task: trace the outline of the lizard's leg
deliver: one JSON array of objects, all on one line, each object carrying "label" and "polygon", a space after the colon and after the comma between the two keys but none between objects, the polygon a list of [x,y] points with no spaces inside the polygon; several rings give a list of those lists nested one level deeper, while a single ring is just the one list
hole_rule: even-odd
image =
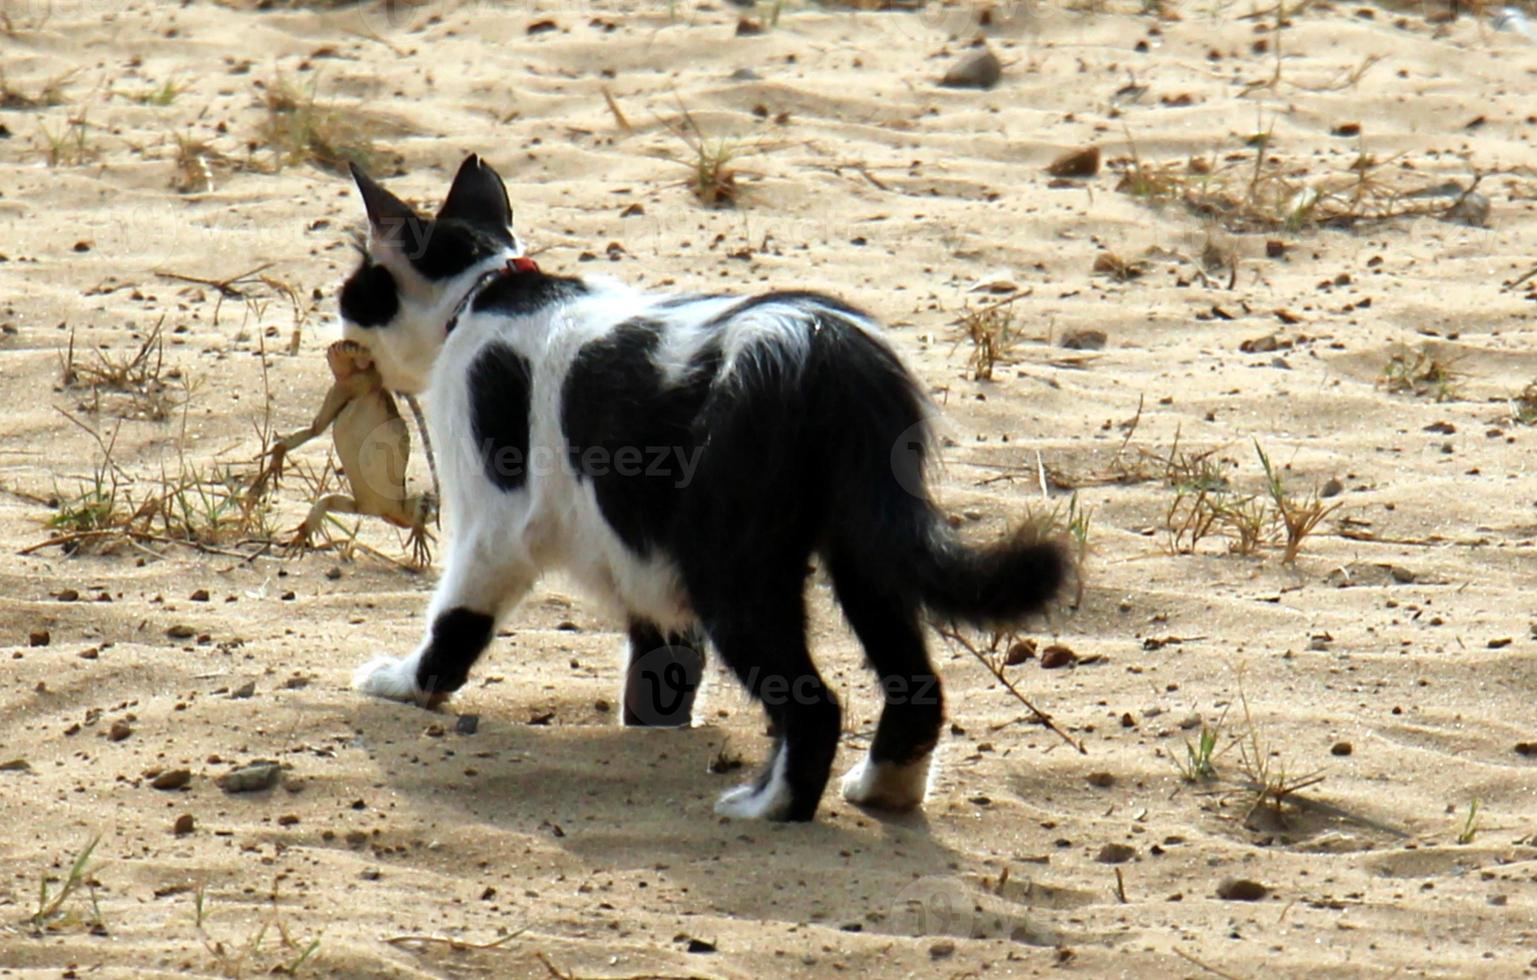
[{"label": "lizard's leg", "polygon": [[314,535],[319,530],[327,515],[333,513],[341,513],[354,514],[359,512],[356,502],[352,497],[342,494],[327,494],[318,499],[312,505],[306,518],[295,530],[288,547],[295,549],[301,549],[309,546]]},{"label": "lizard's leg", "polygon": [[409,497],[405,502],[405,511],[409,518],[410,533],[408,537],[408,544],[411,548],[414,563],[424,568],[430,565],[431,557],[430,544],[434,538],[428,527],[435,519],[437,515],[436,497],[429,492]]},{"label": "lizard's leg", "polygon": [[403,659],[379,656],[358,668],[353,677],[354,688],[374,696],[435,707],[463,685],[473,664],[491,642],[497,620],[524,596],[538,576],[532,563],[510,557],[493,543],[494,536],[477,534],[468,526],[456,534],[443,575],[429,609],[427,633],[414,652]]}]

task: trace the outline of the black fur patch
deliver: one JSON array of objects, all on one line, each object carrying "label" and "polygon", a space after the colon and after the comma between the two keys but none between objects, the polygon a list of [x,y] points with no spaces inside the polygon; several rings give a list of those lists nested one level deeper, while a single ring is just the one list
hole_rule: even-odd
[{"label": "black fur patch", "polygon": [[522,355],[502,344],[490,344],[479,353],[469,370],[469,392],[472,428],[482,465],[489,480],[500,489],[508,492],[518,490],[526,483],[528,462],[531,386],[531,366]]},{"label": "black fur patch", "polygon": [[450,219],[426,223],[424,240],[407,255],[412,265],[421,275],[430,280],[440,280],[453,277],[513,245],[512,235],[507,230]]},{"label": "black fur patch", "polygon": [[568,447],[569,460],[580,478],[592,481],[603,517],[631,550],[643,556],[672,537],[678,501],[693,475],[701,449],[696,423],[722,360],[718,347],[706,344],[679,381],[670,384],[650,358],[659,340],[660,323],[637,317],[618,326],[611,334],[584,345],[569,369],[561,395],[561,423]]},{"label": "black fur patch", "polygon": [[587,292],[587,287],[580,279],[547,275],[533,270],[524,272],[509,272],[497,277],[476,294],[470,308],[477,313],[489,310],[507,316],[524,316],[550,305],[577,297]]},{"label": "black fur patch", "polygon": [[430,694],[456,691],[466,680],[471,666],[491,641],[494,624],[492,616],[463,607],[456,607],[437,616],[432,625],[429,647],[418,666],[416,681],[419,689]]},{"label": "black fur patch", "polygon": [[394,276],[383,266],[370,264],[365,260],[346,281],[341,291],[339,303],[342,316],[349,322],[361,327],[370,328],[388,324],[399,312],[399,299]]}]

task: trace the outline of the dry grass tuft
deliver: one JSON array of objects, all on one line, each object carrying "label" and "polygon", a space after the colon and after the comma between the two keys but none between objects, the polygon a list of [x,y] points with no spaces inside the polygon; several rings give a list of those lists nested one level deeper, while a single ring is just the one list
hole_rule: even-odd
[{"label": "dry grass tuft", "polygon": [[1458,395],[1456,384],[1457,373],[1450,362],[1441,359],[1431,345],[1423,344],[1417,348],[1401,347],[1393,353],[1382,371],[1379,381],[1390,393],[1404,393],[1441,402],[1455,399]]},{"label": "dry grass tuft", "polygon": [[127,396],[127,407],[117,413],[126,417],[164,421],[180,403],[178,392],[185,394],[186,386],[180,370],[165,364],[162,316],[135,350],[125,355],[113,355],[99,348],[93,348],[89,361],[78,358],[73,330],[61,362],[61,383],[66,388],[89,388],[92,402],[81,407],[95,414],[104,409],[102,394]]},{"label": "dry grass tuft", "polygon": [[980,307],[968,308],[960,318],[961,338],[972,346],[966,367],[974,380],[984,381],[992,380],[995,366],[1007,360],[1019,338],[1015,312],[1007,303],[992,303]]},{"label": "dry grass tuft", "polygon": [[281,76],[265,85],[263,101],[267,114],[259,134],[260,144],[272,150],[275,168],[309,163],[334,173],[345,173],[350,162],[372,172],[378,170],[382,155],[375,145],[372,133],[375,128],[359,110],[348,111],[321,104],[313,87],[306,93]]}]

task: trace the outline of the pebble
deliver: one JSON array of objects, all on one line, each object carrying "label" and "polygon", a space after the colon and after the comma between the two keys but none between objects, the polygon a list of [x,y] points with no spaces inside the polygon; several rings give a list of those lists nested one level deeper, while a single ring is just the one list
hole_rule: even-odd
[{"label": "pebble", "polygon": [[200,602],[205,602],[209,601],[210,597],[208,590],[200,588],[189,594],[189,601]]},{"label": "pebble", "polygon": [[30,764],[27,760],[19,758],[14,758],[0,763],[0,772],[11,771],[19,771],[24,772],[32,770]]},{"label": "pebble", "polygon": [[1107,788],[1115,785],[1115,778],[1113,774],[1105,771],[1098,771],[1089,774],[1086,779],[1089,785],[1100,788]]},{"label": "pebble", "polygon": [[125,720],[120,719],[112,722],[107,736],[110,741],[117,742],[127,739],[132,733],[132,726]]},{"label": "pebble", "polygon": [[178,836],[182,836],[192,833],[195,828],[195,820],[192,814],[184,813],[176,818],[173,825],[173,833]]},{"label": "pebble", "polygon": [[45,647],[49,645],[51,641],[51,633],[46,629],[34,629],[29,632],[28,642],[30,647]]},{"label": "pebble", "polygon": [[940,84],[947,87],[989,89],[993,88],[1001,79],[1002,65],[998,58],[988,49],[985,48],[968,56],[955,65],[945,74]]},{"label": "pebble", "polygon": [[254,694],[256,686],[255,681],[249,681],[232,690],[229,696],[232,699],[244,699],[251,698]]},{"label": "pebble", "polygon": [[1475,227],[1487,227],[1491,206],[1490,200],[1481,193],[1474,191],[1468,193],[1451,206],[1442,216],[1443,220]]},{"label": "pebble", "polygon": [[189,783],[192,775],[188,769],[172,769],[163,771],[155,776],[150,783],[153,788],[159,790],[173,790],[182,788]]},{"label": "pebble", "polygon": [[1514,751],[1518,754],[1527,757],[1537,756],[1537,742],[1517,742],[1514,747]]},{"label": "pebble", "polygon": [[281,766],[275,762],[261,761],[242,767],[218,777],[214,782],[227,793],[235,793],[254,792],[270,788],[277,783],[281,775]]},{"label": "pebble", "polygon": [[929,955],[932,959],[937,960],[946,958],[954,954],[956,948],[955,943],[951,940],[945,939],[934,942],[929,948]]},{"label": "pebble", "polygon": [[1096,859],[1099,863],[1116,864],[1124,863],[1132,859],[1135,855],[1135,849],[1129,845],[1118,843],[1106,843],[1098,852]]},{"label": "pebble", "polygon": [[1091,146],[1070,151],[1056,158],[1047,168],[1046,172],[1051,176],[1069,178],[1084,178],[1096,175],[1100,165],[1100,152],[1097,146]]},{"label": "pebble", "polygon": [[176,624],[166,630],[167,637],[173,639],[189,639],[196,636],[196,630],[192,627],[185,624]]},{"label": "pebble", "polygon": [[1036,645],[1032,639],[1020,639],[1012,644],[1007,651],[1004,662],[1006,666],[1014,666],[1036,657]]},{"label": "pebble", "polygon": [[1077,655],[1068,647],[1059,644],[1055,644],[1047,647],[1040,657],[1040,666],[1044,669],[1056,669],[1070,666],[1078,661]]},{"label": "pebble", "polygon": [[1104,331],[1095,329],[1071,330],[1064,334],[1060,342],[1060,346],[1066,349],[1085,350],[1103,350],[1107,343],[1107,335]]},{"label": "pebble", "polygon": [[472,714],[464,714],[458,716],[455,725],[455,733],[462,735],[472,735],[477,732],[479,719],[478,715]]},{"label": "pebble", "polygon": [[1331,754],[1335,756],[1350,756],[1353,752],[1353,747],[1351,743],[1347,741],[1338,741],[1331,748]]},{"label": "pebble", "polygon": [[1261,900],[1269,894],[1269,889],[1264,885],[1249,879],[1224,878],[1217,886],[1216,893],[1219,898],[1231,901],[1245,901],[1249,902]]}]

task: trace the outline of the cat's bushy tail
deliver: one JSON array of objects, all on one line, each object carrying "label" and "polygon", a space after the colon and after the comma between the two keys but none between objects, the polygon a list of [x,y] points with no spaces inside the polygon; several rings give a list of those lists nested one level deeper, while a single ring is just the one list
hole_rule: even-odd
[{"label": "cat's bushy tail", "polygon": [[1078,571],[1070,547],[1059,537],[1053,537],[1037,523],[1027,521],[1000,540],[984,544],[966,544],[933,503],[926,484],[932,445],[928,404],[913,377],[884,344],[867,335],[850,334],[843,340],[862,349],[842,355],[827,418],[838,420],[828,444],[827,469],[834,505],[827,522],[827,537],[836,566],[857,570],[858,577],[891,595],[905,595],[942,617],[979,626],[1008,626],[1041,611],[1069,588]]}]

